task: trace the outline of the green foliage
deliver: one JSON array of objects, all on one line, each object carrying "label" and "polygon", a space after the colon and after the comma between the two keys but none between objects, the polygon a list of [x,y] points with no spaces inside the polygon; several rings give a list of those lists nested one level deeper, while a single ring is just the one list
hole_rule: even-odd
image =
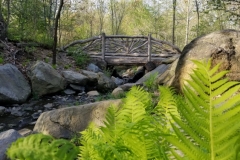
[{"label": "green foliage", "polygon": [[156,82],[157,76],[158,78],[158,73],[155,73],[151,75],[150,76],[144,83],[143,81],[144,86],[146,86],[149,91],[152,91],[157,90],[158,86],[158,84]]},{"label": "green foliage", "polygon": [[25,52],[27,52],[29,54],[33,54],[36,50],[37,49],[33,46],[29,47],[28,45],[26,48],[25,46],[25,50],[24,48]]},{"label": "green foliage", "polygon": [[19,138],[16,142],[12,143],[10,147],[7,151],[7,155],[10,159],[15,160],[51,160],[72,160],[76,159],[79,152],[78,148],[70,142],[66,140],[62,139],[57,140],[50,136],[45,135],[41,134],[34,134],[23,138]]},{"label": "green foliage", "polygon": [[238,94],[240,87],[239,82],[229,81],[225,78],[227,71],[218,71],[219,65],[212,67],[210,61],[206,64],[194,60],[197,67],[191,76],[192,80],[188,80],[183,90],[183,95],[177,95],[172,88],[161,86],[159,88],[160,95],[158,104],[154,107],[152,103],[151,94],[141,88],[134,87],[127,93],[127,97],[123,100],[123,106],[119,109],[112,107],[108,110],[104,127],[98,128],[92,124],[88,129],[82,132],[81,142],[83,146],[80,147],[81,152],[80,156],[84,159],[147,159],[194,159],[192,160],[204,159],[208,160],[239,159],[240,151],[240,138],[239,133],[240,125],[239,121],[240,107],[240,94]]},{"label": "green foliage", "polygon": [[105,126],[100,128],[95,127],[92,123],[89,128],[82,132],[81,142],[83,146],[80,147],[80,155],[82,159],[90,159],[115,160],[120,159],[118,160],[126,159],[130,160],[143,159],[167,159],[165,152],[166,152],[166,145],[163,141],[162,136],[163,134],[161,129],[161,125],[157,122],[152,117],[148,111],[149,108],[151,108],[151,98],[149,93],[145,91],[141,88],[133,87],[130,92],[128,92],[123,104],[119,110],[112,106],[109,109],[106,116]]},{"label": "green foliage", "polygon": [[[197,68],[191,76],[192,80],[188,80],[188,85],[184,86],[183,92],[185,96],[179,103],[178,107],[181,117],[179,118],[173,115],[172,116],[174,123],[172,121],[172,126],[176,136],[167,137],[166,139],[175,146],[176,146],[177,150],[181,150],[184,154],[184,155],[190,159],[207,159],[212,160],[235,159],[235,152],[234,145],[239,136],[240,122],[239,124],[240,104],[240,94],[236,94],[240,87],[239,82],[229,81],[223,77],[226,75],[227,71],[218,72],[219,65],[211,68],[210,60],[207,64],[194,61],[197,66]],[[173,149],[172,152],[176,157],[180,157]]]},{"label": "green foliage", "polygon": [[2,56],[0,54],[0,64],[3,64],[4,60]]},{"label": "green foliage", "polygon": [[90,60],[90,56],[87,54],[83,52],[82,52],[81,48],[79,49],[78,49],[74,47],[70,47],[67,52],[68,57],[69,56],[73,56],[74,59],[77,66],[82,67],[86,65],[89,61]]}]

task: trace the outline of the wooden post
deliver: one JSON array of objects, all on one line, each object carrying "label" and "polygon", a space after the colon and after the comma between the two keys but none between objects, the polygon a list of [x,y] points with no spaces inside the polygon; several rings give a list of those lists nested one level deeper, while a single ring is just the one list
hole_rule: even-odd
[{"label": "wooden post", "polygon": [[105,37],[105,33],[102,33],[102,38],[101,36],[102,40],[102,60],[105,61],[105,41],[106,43]]},{"label": "wooden post", "polygon": [[149,34],[148,37],[148,62],[152,61],[151,60],[151,34]]}]

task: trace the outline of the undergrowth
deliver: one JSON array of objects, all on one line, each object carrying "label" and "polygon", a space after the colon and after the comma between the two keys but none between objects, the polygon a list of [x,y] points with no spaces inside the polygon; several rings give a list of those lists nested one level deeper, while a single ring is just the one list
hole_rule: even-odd
[{"label": "undergrowth", "polygon": [[183,88],[183,95],[176,94],[173,88],[162,86],[158,87],[159,96],[158,103],[154,104],[152,91],[148,91],[141,87],[133,87],[126,95],[121,106],[110,106],[107,112],[105,121],[103,127],[97,127],[92,123],[82,133],[80,138],[74,138],[74,144],[79,139],[81,144],[79,147],[80,153],[78,158],[82,160],[149,160],[157,159],[162,160],[176,159],[183,160],[183,159],[190,160],[230,160],[239,159],[240,147],[240,138],[239,134],[240,124],[240,96],[239,91],[240,87],[239,82],[229,81],[226,77],[227,71],[218,71],[219,65],[212,67],[210,61],[206,63],[197,61],[193,61],[197,67],[191,75],[191,80],[187,80],[187,82]]}]

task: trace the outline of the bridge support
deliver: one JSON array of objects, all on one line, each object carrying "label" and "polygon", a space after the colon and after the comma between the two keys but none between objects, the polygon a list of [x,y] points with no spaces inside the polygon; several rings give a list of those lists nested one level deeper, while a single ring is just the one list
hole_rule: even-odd
[{"label": "bridge support", "polygon": [[148,34],[148,62],[152,61],[151,60],[151,34]]},{"label": "bridge support", "polygon": [[105,47],[106,37],[105,33],[102,33],[102,38],[101,36],[102,40],[102,60],[105,61]]}]

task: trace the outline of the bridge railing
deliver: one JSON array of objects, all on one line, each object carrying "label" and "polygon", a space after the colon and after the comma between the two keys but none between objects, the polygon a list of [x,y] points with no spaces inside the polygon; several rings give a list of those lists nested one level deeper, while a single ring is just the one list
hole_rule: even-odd
[{"label": "bridge railing", "polygon": [[135,36],[115,35],[111,35],[107,36],[104,32],[102,35],[84,40],[78,40],[71,43],[62,48],[64,51],[70,47],[74,47],[80,51],[89,54],[93,58],[100,58],[105,61],[109,64],[143,64],[149,61],[160,61],[165,58],[175,56],[180,54],[181,52],[179,48],[166,41],[159,40],[152,38],[150,34],[147,36]]}]

